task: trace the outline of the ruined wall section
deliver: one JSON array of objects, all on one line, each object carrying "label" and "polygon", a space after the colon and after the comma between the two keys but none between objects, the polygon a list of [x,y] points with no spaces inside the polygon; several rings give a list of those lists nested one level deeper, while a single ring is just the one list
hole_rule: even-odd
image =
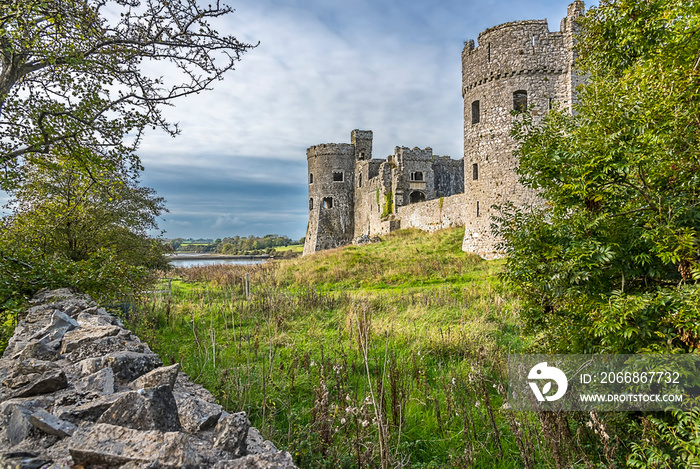
[{"label": "ruined wall section", "polygon": [[[496,247],[497,240],[490,233],[491,216],[495,214],[492,206],[508,201],[520,206],[541,203],[536,193],[520,185],[518,175],[513,171],[519,162],[513,153],[517,145],[510,135],[514,118],[511,112],[525,104],[537,123],[555,102],[570,108],[572,97],[570,31],[550,32],[546,20],[509,22],[480,33],[476,49],[473,41],[467,42],[462,54],[464,113],[464,137],[465,231],[463,250],[479,254],[486,258],[500,257]],[[573,24],[572,17],[564,23]]]},{"label": "ruined wall section", "polygon": [[464,226],[464,194],[458,194],[447,197],[442,197],[421,203],[408,205],[398,208],[396,215],[400,222],[400,228],[416,228],[424,231],[431,232],[452,227]]},{"label": "ruined wall section", "polygon": [[392,187],[395,209],[419,201],[435,199],[435,188],[434,173],[432,169],[433,154],[430,146],[423,149],[417,147],[411,148],[397,146],[388,161],[395,163],[392,180]]},{"label": "ruined wall section", "polygon": [[307,151],[309,199],[309,221],[303,255],[309,254],[320,250],[329,249],[347,244],[352,241],[354,232],[355,147],[350,144],[322,144],[310,147]]},{"label": "ruined wall section", "polygon": [[370,161],[358,161],[356,171],[355,212],[355,228],[354,239],[364,234],[374,236],[381,230],[382,216],[386,202],[385,196],[391,189],[391,165],[385,160],[372,160]]},{"label": "ruined wall section", "polygon": [[457,194],[464,194],[464,159],[454,160],[447,156],[439,156],[434,158],[433,165],[434,178],[435,198],[448,197]]}]

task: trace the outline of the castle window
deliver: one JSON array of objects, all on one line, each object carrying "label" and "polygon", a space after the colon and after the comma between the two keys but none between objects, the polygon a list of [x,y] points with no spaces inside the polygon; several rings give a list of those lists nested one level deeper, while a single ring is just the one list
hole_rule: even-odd
[{"label": "castle window", "polygon": [[358,187],[362,187],[362,175],[361,172],[358,176]]},{"label": "castle window", "polygon": [[309,184],[312,184],[313,182],[313,173],[309,173]]},{"label": "castle window", "polygon": [[476,217],[479,217],[480,215],[480,210],[479,201],[477,201],[476,204]]},{"label": "castle window", "polygon": [[425,195],[423,192],[419,191],[412,191],[409,198],[411,204],[415,203],[424,202],[425,200]]},{"label": "castle window", "polygon": [[309,201],[309,209],[310,211],[313,210],[313,198],[310,198]]},{"label": "castle window", "polygon": [[475,163],[471,166],[473,167],[472,178],[474,180],[478,180],[479,176],[478,168],[478,164],[476,163]]},{"label": "castle window", "polygon": [[424,180],[423,175],[423,173],[419,171],[415,172],[412,172],[410,175],[410,180],[413,181],[422,181]]},{"label": "castle window", "polygon": [[488,43],[487,48],[487,61],[490,62],[491,60],[491,45],[492,44]]},{"label": "castle window", "polygon": [[331,197],[326,197],[322,199],[322,208],[327,209],[332,209],[333,207],[333,198]]},{"label": "castle window", "polygon": [[472,102],[471,107],[471,117],[472,125],[476,124],[480,122],[480,104],[479,100],[476,100]]},{"label": "castle window", "polygon": [[365,160],[366,156],[364,155],[366,155],[364,151],[361,151],[359,154],[359,159],[361,160]]},{"label": "castle window", "polygon": [[341,170],[341,172],[333,172],[333,181],[336,182],[343,182],[344,178],[344,174]]},{"label": "castle window", "polygon": [[513,93],[513,109],[517,112],[523,112],[527,110],[527,91],[523,90],[518,90]]},{"label": "castle window", "polygon": [[552,109],[554,104],[554,100],[553,98],[549,98],[548,102],[549,106],[550,111]]}]

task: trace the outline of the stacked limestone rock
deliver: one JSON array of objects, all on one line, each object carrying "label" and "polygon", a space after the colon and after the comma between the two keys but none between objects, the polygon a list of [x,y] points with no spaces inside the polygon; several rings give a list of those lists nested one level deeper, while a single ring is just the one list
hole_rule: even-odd
[{"label": "stacked limestone rock", "polygon": [[279,451],[250,424],[245,413],[227,414],[204,387],[193,384],[184,373],[179,372],[179,364],[164,368],[157,355],[122,325],[120,321],[95,304],[89,297],[63,290],[43,291],[34,298],[32,307],[21,320],[0,362],[0,468],[47,468],[120,467],[124,469],[149,468],[295,468],[289,453]]}]

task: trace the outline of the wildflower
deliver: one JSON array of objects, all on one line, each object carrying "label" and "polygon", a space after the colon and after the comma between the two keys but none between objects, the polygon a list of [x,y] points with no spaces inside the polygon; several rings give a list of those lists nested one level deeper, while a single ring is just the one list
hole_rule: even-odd
[{"label": "wildflower", "polygon": [[475,407],[480,407],[480,401],[477,400],[475,404]]},{"label": "wildflower", "polygon": [[454,376],[452,379],[452,385],[455,386],[456,384],[456,379]]},{"label": "wildflower", "polygon": [[362,423],[363,428],[367,427],[369,425],[369,421],[368,420],[364,420]]},{"label": "wildflower", "polygon": [[507,402],[503,404],[502,407],[505,410],[509,410],[511,407],[509,403]]},{"label": "wildflower", "polygon": [[341,425],[345,425],[346,421],[346,419],[345,418],[341,418],[340,423],[341,421]]}]

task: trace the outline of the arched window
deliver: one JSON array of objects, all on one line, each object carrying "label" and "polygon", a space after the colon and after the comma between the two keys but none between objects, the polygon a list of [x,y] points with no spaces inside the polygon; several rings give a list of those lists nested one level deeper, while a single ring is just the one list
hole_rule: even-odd
[{"label": "arched window", "polygon": [[471,107],[471,118],[472,125],[474,125],[480,122],[480,104],[479,100],[476,100],[472,102]]},{"label": "arched window", "polygon": [[312,184],[313,182],[313,173],[309,173],[309,184]]},{"label": "arched window", "polygon": [[309,209],[310,211],[313,210],[313,198],[310,198],[309,201]]},{"label": "arched window", "polygon": [[411,204],[415,203],[424,202],[425,200],[425,195],[423,192],[419,191],[412,191],[409,198]]},{"label": "arched window", "polygon": [[527,91],[523,90],[518,90],[513,93],[513,109],[517,112],[523,112],[527,110]]},{"label": "arched window", "polygon": [[322,208],[327,209],[332,209],[333,207],[333,198],[331,197],[324,197],[322,201]]},{"label": "arched window", "polygon": [[365,160],[366,159],[366,155],[365,151],[361,151],[359,154],[359,158],[357,159],[361,160]]},{"label": "arched window", "polygon": [[412,172],[410,175],[410,180],[413,181],[424,181],[423,172],[417,171],[416,172]]}]

